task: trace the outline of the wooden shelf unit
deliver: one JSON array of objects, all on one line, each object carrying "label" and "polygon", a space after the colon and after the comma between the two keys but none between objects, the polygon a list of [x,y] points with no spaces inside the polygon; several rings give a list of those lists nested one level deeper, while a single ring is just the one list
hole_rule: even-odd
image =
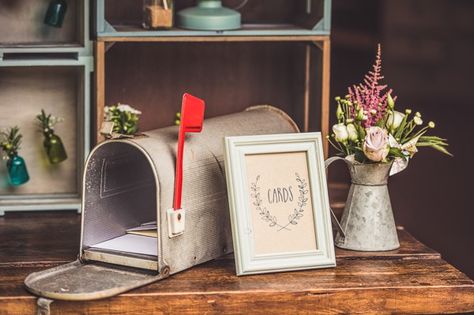
[{"label": "wooden shelf unit", "polygon": [[[107,37],[167,37],[182,36],[186,37],[199,36],[270,36],[299,35],[329,35],[331,19],[331,0],[249,0],[246,5],[239,10],[242,16],[242,28],[238,30],[226,31],[191,31],[180,29],[176,27],[170,30],[144,30],[141,26],[142,10],[140,1],[118,0],[96,0],[96,30],[98,38]],[[195,4],[194,0],[175,1],[175,12]],[[223,5],[232,8],[238,6],[243,0],[224,0]],[[108,6],[112,1],[114,6]]]},{"label": "wooden shelf unit", "polygon": [[[172,124],[175,111],[179,111],[179,96],[188,89],[194,91],[209,101],[208,114],[214,116],[240,110],[258,103],[228,104],[243,94],[248,95],[241,100],[253,102],[271,100],[265,103],[277,106],[288,112],[299,124],[302,131],[321,130],[325,137],[329,131],[330,38],[326,35],[282,36],[223,36],[219,36],[115,37],[99,37],[95,44],[96,106],[96,131],[100,128],[103,118],[103,107],[117,102],[128,103],[145,112],[141,127],[144,131]],[[153,93],[142,92],[138,89],[147,90],[147,82],[156,89],[156,94],[160,95],[160,90],[166,95],[154,101],[161,104],[159,110],[144,97],[148,95],[153,98]],[[267,76],[256,71],[255,76],[267,80],[275,80],[275,89],[271,91],[272,83],[259,81],[251,75],[252,66],[268,72]],[[240,94],[228,90],[228,86],[222,81],[227,79],[235,83],[234,89],[244,88]],[[313,108],[319,108],[318,121],[310,119]],[[187,73],[182,69],[173,70],[169,64],[196,71]],[[235,53],[235,65],[224,56]],[[209,66],[208,70],[195,64],[198,57],[201,63]],[[104,139],[97,131],[96,135],[99,142]],[[161,72],[160,79],[156,75],[152,69]],[[228,107],[216,109],[218,103]],[[282,83],[282,76],[291,76]],[[221,72],[227,76],[219,80]],[[191,76],[199,77],[193,83]],[[153,108],[155,117],[149,115]],[[168,117],[165,121],[160,113]],[[254,55],[247,50],[255,50]],[[215,50],[215,58],[210,56]],[[327,153],[327,142],[324,147]],[[137,76],[137,80],[129,79]],[[220,68],[216,69],[219,61]],[[146,58],[150,58],[149,65]],[[265,95],[262,91],[268,91]]]},{"label": "wooden shelf unit", "polygon": [[[5,128],[18,125],[24,136],[19,154],[25,159],[31,180],[20,187],[11,187],[7,181],[7,171],[4,162],[0,166],[0,216],[6,211],[18,211],[80,209],[82,191],[81,187],[83,164],[89,151],[90,143],[90,84],[93,62],[91,57],[80,57],[79,59],[13,60],[3,60],[0,64],[0,127]],[[69,158],[59,165],[50,165],[47,161],[42,145],[43,135],[39,132],[35,117],[43,109],[66,120],[57,126],[58,135],[62,138]]]},{"label": "wooden shelf unit", "polygon": [[79,0],[67,0],[68,6],[64,22],[61,28],[57,28],[45,25],[43,21],[50,0],[18,0],[14,1],[0,3],[0,29],[5,30],[0,33],[0,59],[5,55],[19,53],[44,54],[45,53],[77,53],[78,55],[91,56],[91,43],[89,39],[89,35],[90,31],[89,22],[90,13],[89,8],[89,1]]},{"label": "wooden shelf unit", "polygon": [[[0,164],[0,217],[7,211],[24,211],[73,209],[80,211],[82,190],[82,168],[89,151],[91,138],[90,123],[91,83],[93,68],[92,44],[90,40],[89,1],[75,0],[67,0],[68,7],[65,19],[61,29],[45,25],[43,21],[50,0],[19,0],[0,3],[0,29],[7,31],[0,33],[0,129],[18,125],[24,136],[20,155],[24,157],[30,174],[30,181],[20,187],[13,187],[8,184],[5,163]],[[42,147],[43,137],[34,118],[42,108],[56,116],[62,117],[66,120],[57,126],[58,135],[63,139],[69,159],[56,166],[48,164]]]},{"label": "wooden shelf unit", "polygon": [[[95,44],[96,67],[96,141],[104,140],[98,131],[102,122],[104,106],[119,102],[131,104],[144,112],[140,128],[145,131],[173,124],[174,113],[179,111],[179,97],[184,92],[190,92],[202,96],[208,102],[207,117],[225,114],[243,109],[248,106],[260,104],[270,104],[281,108],[289,113],[304,131],[321,130],[324,136],[329,132],[330,31],[331,11],[331,0],[250,0],[240,11],[243,25],[241,29],[230,31],[190,31],[175,27],[169,30],[146,30],[141,27],[142,7],[141,1],[119,0],[95,0],[97,40]],[[175,1],[175,12],[195,4],[193,0]],[[232,8],[238,6],[242,0],[224,0],[223,5]]]}]

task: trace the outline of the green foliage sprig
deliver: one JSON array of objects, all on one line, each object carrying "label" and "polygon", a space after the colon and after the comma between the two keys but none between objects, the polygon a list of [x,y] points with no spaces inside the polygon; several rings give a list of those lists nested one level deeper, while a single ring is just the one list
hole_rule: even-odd
[{"label": "green foliage sprig", "polygon": [[41,131],[46,138],[51,137],[54,133],[54,129],[56,124],[63,121],[63,119],[58,117],[53,116],[50,114],[46,115],[46,114],[43,108],[40,114],[36,116],[37,119],[39,123]]},{"label": "green foliage sprig", "polygon": [[0,146],[3,151],[5,159],[10,159],[18,155],[18,152],[20,148],[22,138],[19,127],[16,126],[0,132]]},{"label": "green foliage sprig", "polygon": [[107,107],[105,107],[105,120],[114,123],[113,132],[126,135],[135,135],[138,131],[138,124],[141,112],[128,105],[123,104],[119,104]]}]

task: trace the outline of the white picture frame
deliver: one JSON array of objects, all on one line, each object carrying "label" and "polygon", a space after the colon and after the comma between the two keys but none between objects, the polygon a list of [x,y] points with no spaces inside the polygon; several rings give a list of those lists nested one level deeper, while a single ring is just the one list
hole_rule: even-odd
[{"label": "white picture frame", "polygon": [[237,275],[243,275],[319,268],[336,267],[336,262],[332,229],[321,133],[303,133],[225,137],[225,166],[234,251]]}]

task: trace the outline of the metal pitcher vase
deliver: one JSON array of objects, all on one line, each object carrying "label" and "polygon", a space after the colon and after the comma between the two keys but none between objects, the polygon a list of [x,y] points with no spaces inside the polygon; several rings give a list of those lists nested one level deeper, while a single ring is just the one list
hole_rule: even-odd
[{"label": "metal pitcher vase", "polygon": [[336,236],[335,245],[340,248],[361,251],[386,251],[396,249],[400,247],[387,185],[392,163],[380,163],[364,164],[355,162],[339,157],[333,157],[326,160],[325,164],[326,168],[335,161],[342,160],[348,165],[351,177],[351,186],[340,224],[336,221],[339,230]]}]

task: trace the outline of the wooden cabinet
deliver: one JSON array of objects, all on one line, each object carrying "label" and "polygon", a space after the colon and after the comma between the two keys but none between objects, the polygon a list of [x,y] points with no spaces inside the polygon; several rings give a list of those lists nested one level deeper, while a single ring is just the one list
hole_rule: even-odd
[{"label": "wooden cabinet", "polygon": [[[207,118],[242,110],[250,105],[267,104],[277,106],[289,113],[302,130],[320,130],[327,136],[329,129],[330,1],[292,1],[288,0],[268,1],[250,1],[242,9],[243,28],[235,31],[192,31],[181,29],[150,31],[141,28],[141,3],[132,1],[112,1],[98,0],[96,26],[97,31],[96,54],[96,131],[101,127],[104,106],[120,102],[129,104],[143,111],[140,129],[144,131],[174,124],[174,115],[180,108],[180,97],[185,92],[194,93],[207,101]],[[177,8],[193,5],[192,1],[177,1]],[[223,1],[230,7],[237,5],[240,1]],[[97,141],[103,140],[97,131]]]},{"label": "wooden cabinet", "polygon": [[[67,0],[68,8],[62,28],[56,28],[45,25],[43,20],[50,1],[20,0],[0,3],[0,82],[0,129],[18,125],[24,136],[20,153],[26,161],[30,175],[30,181],[20,187],[13,187],[8,184],[5,163],[0,164],[0,216],[6,211],[39,210],[80,209],[82,166],[90,148],[90,92],[93,67],[92,46],[89,40],[89,1]],[[59,165],[50,165],[46,160],[42,145],[43,137],[34,118],[42,109],[66,120],[57,126],[58,135],[63,139],[69,158]]]}]

